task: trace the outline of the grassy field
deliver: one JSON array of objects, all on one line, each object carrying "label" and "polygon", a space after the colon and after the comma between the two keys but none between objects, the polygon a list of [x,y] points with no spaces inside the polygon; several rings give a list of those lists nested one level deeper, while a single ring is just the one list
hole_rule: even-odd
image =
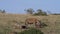
[{"label": "grassy field", "polygon": [[[49,26],[42,28],[40,28],[43,33],[44,31],[44,34],[60,34],[60,15],[55,15],[43,16],[34,16],[21,14],[4,14],[0,13],[0,27],[5,26],[9,24],[15,23],[12,21],[16,21],[21,24],[22,23],[24,22],[26,18],[32,17],[36,18],[40,20]],[[19,31],[20,31],[20,30],[19,29]]]}]

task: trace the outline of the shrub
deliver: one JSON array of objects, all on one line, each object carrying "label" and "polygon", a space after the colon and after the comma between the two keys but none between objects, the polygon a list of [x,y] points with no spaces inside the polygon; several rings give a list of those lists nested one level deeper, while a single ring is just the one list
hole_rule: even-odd
[{"label": "shrub", "polygon": [[19,33],[17,34],[42,34],[44,33],[40,31],[40,30],[32,28],[33,29],[26,30]]},{"label": "shrub", "polygon": [[40,13],[42,12],[37,12],[39,13],[35,13],[32,15],[39,16],[47,16],[47,13],[45,12]]}]

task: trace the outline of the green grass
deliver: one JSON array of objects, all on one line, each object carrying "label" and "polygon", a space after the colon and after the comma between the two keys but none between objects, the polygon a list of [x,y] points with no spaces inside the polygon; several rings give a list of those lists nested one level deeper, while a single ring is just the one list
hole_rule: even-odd
[{"label": "green grass", "polygon": [[20,34],[42,34],[44,33],[37,29],[32,28],[34,29],[32,29],[26,30],[19,33]]}]

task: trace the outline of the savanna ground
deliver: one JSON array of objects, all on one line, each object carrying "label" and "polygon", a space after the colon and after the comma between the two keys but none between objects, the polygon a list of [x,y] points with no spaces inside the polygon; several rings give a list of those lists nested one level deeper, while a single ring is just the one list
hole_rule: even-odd
[{"label": "savanna ground", "polygon": [[[40,20],[49,26],[42,28],[40,28],[43,33],[44,31],[44,34],[60,34],[60,15],[54,15],[42,16],[34,16],[21,14],[4,14],[0,13],[0,32],[2,32],[2,29],[5,27],[10,26],[12,25],[9,25],[14,23],[14,21],[16,21],[20,24],[24,23],[26,18],[33,17],[34,17]],[[16,31],[20,31],[22,30],[18,30]],[[14,31],[13,27],[12,30]]]}]

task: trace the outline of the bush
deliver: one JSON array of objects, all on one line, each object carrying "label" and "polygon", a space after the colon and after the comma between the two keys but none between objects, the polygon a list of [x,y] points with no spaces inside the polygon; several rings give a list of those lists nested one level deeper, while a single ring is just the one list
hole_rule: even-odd
[{"label": "bush", "polygon": [[32,15],[39,16],[47,16],[47,13],[45,12],[40,13],[38,12],[39,13],[35,13]]},{"label": "bush", "polygon": [[26,30],[19,33],[17,34],[42,34],[44,33],[40,31],[40,30],[32,28],[33,29]]}]

